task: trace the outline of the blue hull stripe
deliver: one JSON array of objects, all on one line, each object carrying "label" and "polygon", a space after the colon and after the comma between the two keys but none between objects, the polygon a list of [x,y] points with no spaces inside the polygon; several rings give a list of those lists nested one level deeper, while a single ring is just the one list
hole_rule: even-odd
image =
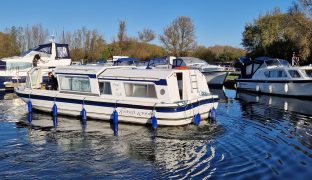
[{"label": "blue hull stripe", "polygon": [[[182,112],[200,106],[200,105],[212,103],[218,101],[218,99],[216,98],[209,98],[211,99],[207,99],[192,103],[184,107],[180,106],[172,107],[156,107],[155,110],[158,112],[169,113],[178,112]],[[101,102],[85,100],[84,103],[86,105],[108,107],[114,108],[115,107],[130,108],[137,109],[150,110],[154,110],[154,107],[150,106],[134,105],[128,104],[115,103]],[[74,99],[62,98],[56,97],[56,102],[68,103],[73,104],[81,104],[82,106],[83,101],[81,100]],[[45,96],[37,95],[32,95],[31,94],[30,99],[42,100],[49,101],[54,101],[54,97]],[[30,97],[29,96],[28,94],[16,93],[19,97],[26,98]]]}]

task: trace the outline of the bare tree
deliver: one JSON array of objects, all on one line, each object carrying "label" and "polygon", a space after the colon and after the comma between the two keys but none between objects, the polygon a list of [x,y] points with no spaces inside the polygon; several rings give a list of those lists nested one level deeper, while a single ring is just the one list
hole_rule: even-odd
[{"label": "bare tree", "polygon": [[299,0],[299,3],[308,11],[311,16],[312,16],[312,0]]},{"label": "bare tree", "polygon": [[38,25],[33,25],[32,28],[31,32],[32,34],[32,46],[34,47],[39,45],[40,44],[44,43],[48,35],[48,31],[43,28],[41,24],[36,24]]},{"label": "bare tree", "polygon": [[118,40],[118,41],[122,43],[123,42],[126,40],[126,22],[124,21],[120,21],[119,24]]},{"label": "bare tree", "polygon": [[192,21],[190,17],[182,16],[174,20],[169,26],[164,29],[164,34],[160,36],[160,40],[163,44],[165,48],[166,49],[171,53],[176,56],[186,56],[189,52],[195,48],[196,44],[195,32],[195,28]]},{"label": "bare tree", "polygon": [[147,29],[145,29],[141,32],[138,32],[139,39],[143,42],[149,42],[155,39],[155,34],[153,30],[149,29],[145,28]]}]

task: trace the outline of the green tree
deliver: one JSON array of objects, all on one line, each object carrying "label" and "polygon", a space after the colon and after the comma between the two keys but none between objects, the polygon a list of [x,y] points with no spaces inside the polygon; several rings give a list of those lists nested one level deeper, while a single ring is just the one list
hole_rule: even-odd
[{"label": "green tree", "polygon": [[291,11],[288,13],[282,13],[274,11],[274,12],[266,14],[265,16],[260,17],[253,22],[246,25],[243,34],[243,40],[242,44],[247,51],[249,56],[253,57],[260,56],[269,56],[287,59],[291,59],[293,52],[295,52],[299,55],[301,59],[311,60],[312,29],[312,22],[304,13],[296,11]]}]

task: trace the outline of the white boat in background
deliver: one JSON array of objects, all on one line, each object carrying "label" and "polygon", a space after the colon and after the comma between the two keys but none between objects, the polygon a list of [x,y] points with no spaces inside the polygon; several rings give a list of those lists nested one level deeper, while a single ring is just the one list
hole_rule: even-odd
[{"label": "white boat in background", "polygon": [[307,75],[305,71],[301,68],[296,66],[292,66],[285,60],[266,57],[261,57],[254,60],[244,58],[240,58],[244,68],[241,69],[241,77],[236,80],[236,85],[238,90],[244,90],[262,93],[278,95],[287,96],[299,97],[304,98],[312,98],[312,78]]},{"label": "white boat in background", "polygon": [[151,69],[156,68],[156,69],[177,68],[181,68],[186,67],[192,69],[196,69],[198,70],[205,75],[207,83],[210,86],[219,86],[219,87],[223,86],[225,80],[228,74],[228,70],[227,72],[224,67],[209,64],[205,61],[198,58],[192,57],[183,57],[175,58],[168,63],[168,58],[164,57],[165,58],[155,58],[150,60],[148,64],[147,69]]},{"label": "white boat in background", "polygon": [[149,124],[153,115],[157,117],[158,125],[172,126],[192,123],[195,114],[200,114],[201,119],[205,119],[209,117],[211,109],[217,108],[218,102],[218,96],[210,94],[205,78],[198,70],[154,69],[155,70],[143,69],[135,69],[127,67],[117,66],[65,66],[56,68],[55,72],[58,82],[58,91],[41,89],[42,75],[41,67],[34,68],[28,73],[26,85],[20,87],[15,90],[16,94],[26,102],[30,100],[33,108],[39,110],[51,113],[54,102],[57,106],[60,114],[79,116],[83,108],[85,109],[89,118],[105,120],[110,120],[112,113],[116,110],[119,115],[119,121],[128,123]]},{"label": "white boat in background", "polygon": [[37,66],[42,68],[45,73],[52,70],[49,68],[54,68],[60,66],[66,66],[71,64],[71,60],[69,51],[68,44],[61,44],[57,43],[52,39],[50,43],[40,45],[37,47],[26,52],[20,56],[16,56],[7,58],[0,59],[0,89],[5,89],[5,83],[12,82],[25,82],[28,71],[32,68],[34,56],[38,53],[42,61],[39,61]]}]

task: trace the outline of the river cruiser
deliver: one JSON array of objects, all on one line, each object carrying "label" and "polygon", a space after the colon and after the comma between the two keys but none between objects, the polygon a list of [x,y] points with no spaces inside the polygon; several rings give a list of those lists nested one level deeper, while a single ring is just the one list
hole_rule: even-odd
[{"label": "river cruiser", "polygon": [[183,67],[191,69],[196,69],[198,70],[205,75],[206,80],[208,85],[211,86],[218,87],[222,87],[226,78],[228,74],[224,67],[209,64],[205,61],[198,58],[192,57],[183,57],[175,58],[169,62],[167,57],[162,57],[164,58],[155,58],[148,61],[147,69],[151,69],[155,68],[159,69],[174,68],[183,68]]},{"label": "river cruiser", "polygon": [[56,91],[42,89],[41,85],[42,81],[40,67],[34,68],[28,73],[26,85],[15,89],[16,93],[26,102],[31,101],[33,108],[39,110],[51,113],[54,102],[57,106],[60,114],[79,116],[83,107],[87,113],[87,117],[104,120],[110,120],[113,112],[117,111],[121,122],[144,124],[151,123],[151,117],[156,116],[159,125],[171,126],[188,124],[192,122],[195,114],[200,114],[201,119],[207,119],[212,108],[216,109],[218,105],[218,96],[210,94],[204,75],[197,70],[155,69],[156,70],[136,69],[128,67],[108,66],[68,66],[64,67],[56,67],[55,72],[58,82],[58,90]]},{"label": "river cruiser", "polygon": [[63,44],[55,43],[53,38],[50,43],[42,44],[37,47],[26,52],[20,56],[16,56],[7,58],[0,59],[0,88],[2,91],[5,87],[5,84],[12,82],[20,82],[24,83],[26,79],[27,73],[32,67],[33,61],[34,56],[38,54],[42,59],[38,62],[38,66],[43,68],[46,75],[50,68],[54,68],[58,66],[66,66],[71,64],[70,54],[69,53],[68,44]]},{"label": "river cruiser", "polygon": [[236,85],[238,90],[243,90],[252,91],[260,93],[272,94],[277,95],[298,97],[305,98],[312,98],[312,78],[307,75],[300,67],[292,66],[285,60],[273,58],[265,57],[260,57],[253,60],[246,58],[241,58],[241,62],[243,66],[241,70],[241,77],[236,80]]}]

